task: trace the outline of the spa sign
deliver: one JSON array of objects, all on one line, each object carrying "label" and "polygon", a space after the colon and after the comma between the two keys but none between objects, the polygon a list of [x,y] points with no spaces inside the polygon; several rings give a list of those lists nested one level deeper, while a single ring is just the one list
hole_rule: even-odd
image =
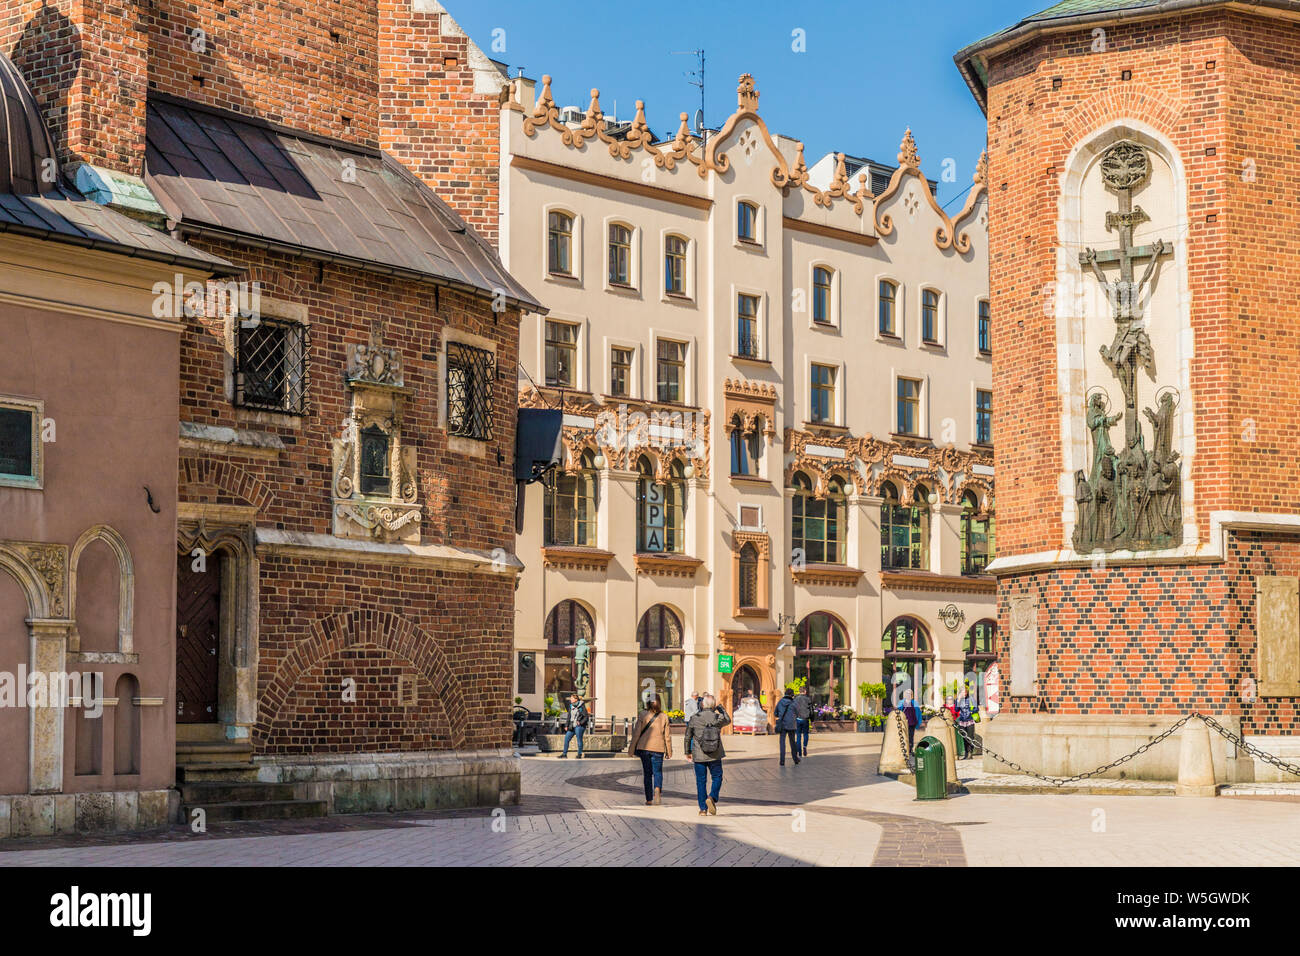
[{"label": "spa sign", "polygon": [[729,654],[720,654],[718,658],[718,674],[733,674],[734,656]]}]

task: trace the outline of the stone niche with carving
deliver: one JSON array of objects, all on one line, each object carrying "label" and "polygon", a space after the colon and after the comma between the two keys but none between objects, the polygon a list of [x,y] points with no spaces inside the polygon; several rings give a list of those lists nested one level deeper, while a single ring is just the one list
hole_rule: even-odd
[{"label": "stone niche with carving", "polygon": [[398,350],[383,347],[375,336],[369,345],[350,345],[348,353],[347,384],[352,394],[352,410],[344,422],[341,436],[333,441],[333,533],[339,537],[360,538],[386,543],[419,544],[422,513],[416,463],[416,449],[403,443],[403,421],[411,390],[404,386],[402,359]]}]

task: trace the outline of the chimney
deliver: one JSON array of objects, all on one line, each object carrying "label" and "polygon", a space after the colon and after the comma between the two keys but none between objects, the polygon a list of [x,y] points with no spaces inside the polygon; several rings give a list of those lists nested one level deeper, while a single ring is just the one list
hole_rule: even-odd
[{"label": "chimney", "polygon": [[145,146],[145,105],[148,81],[148,36],[141,10],[145,0],[32,0],[12,5],[0,29],[0,44],[33,90],[65,171],[72,175],[81,163],[136,177],[142,175]]},{"label": "chimney", "polygon": [[438,0],[379,0],[379,87],[380,145],[419,177],[482,236],[496,247],[498,237],[499,167],[499,96],[508,84],[504,71],[469,39]]}]

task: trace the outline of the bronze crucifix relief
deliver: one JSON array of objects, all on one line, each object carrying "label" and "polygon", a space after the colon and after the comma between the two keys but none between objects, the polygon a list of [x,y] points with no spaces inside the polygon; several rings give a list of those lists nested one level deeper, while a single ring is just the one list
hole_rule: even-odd
[{"label": "bronze crucifix relief", "polygon": [[[1111,415],[1102,391],[1092,389],[1085,412],[1093,449],[1088,473],[1081,469],[1075,474],[1078,515],[1073,541],[1076,551],[1150,550],[1174,547],[1182,542],[1180,455],[1170,447],[1176,399],[1172,390],[1161,389],[1157,410],[1144,409],[1154,428],[1154,447],[1148,451],[1137,407],[1137,375],[1142,369],[1155,381],[1155,356],[1144,318],[1152,282],[1162,256],[1172,253],[1173,245],[1160,238],[1140,247],[1133,244],[1134,227],[1151,220],[1141,207],[1133,205],[1133,196],[1151,177],[1150,159],[1143,146],[1124,140],[1107,149],[1099,164],[1104,185],[1118,196],[1118,210],[1106,212],[1106,231],[1118,231],[1119,247],[1106,250],[1085,249],[1079,256],[1080,266],[1091,271],[1107,297],[1116,329],[1111,346],[1099,346],[1101,357],[1119,383],[1124,400],[1124,411]],[[1111,445],[1109,428],[1123,419],[1126,439],[1119,453]],[[1100,266],[1117,262],[1120,276],[1111,281]],[[1146,261],[1141,279],[1134,280],[1135,262]]]}]

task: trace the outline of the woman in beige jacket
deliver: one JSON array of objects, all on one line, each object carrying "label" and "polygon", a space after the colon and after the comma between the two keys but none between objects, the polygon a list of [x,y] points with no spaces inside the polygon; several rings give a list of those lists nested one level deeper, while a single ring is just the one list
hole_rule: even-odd
[{"label": "woman in beige jacket", "polygon": [[639,716],[629,738],[629,752],[640,758],[643,766],[646,805],[660,805],[663,780],[662,768],[663,760],[672,757],[671,738],[668,716],[662,711],[659,699],[656,694]]}]

